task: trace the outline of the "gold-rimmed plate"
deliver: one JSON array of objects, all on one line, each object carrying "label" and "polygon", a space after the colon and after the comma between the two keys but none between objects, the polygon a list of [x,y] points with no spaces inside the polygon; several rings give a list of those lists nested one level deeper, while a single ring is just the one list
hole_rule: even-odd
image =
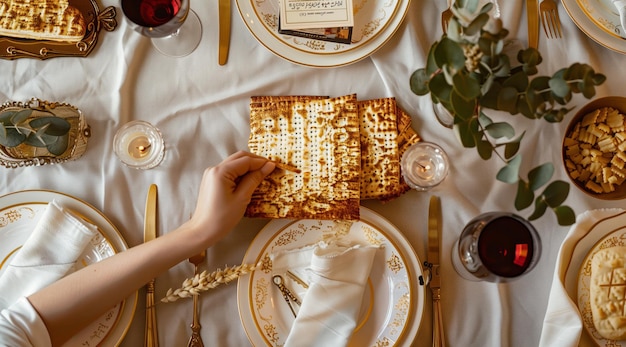
[{"label": "gold-rimmed plate", "polygon": [[[117,228],[98,210],[85,202],[74,197],[53,191],[37,190],[28,190],[8,194],[0,197],[0,275],[5,271],[6,266],[28,238],[44,211],[48,203],[55,199],[64,207],[97,226],[99,234],[94,237],[81,255],[75,267],[77,269],[102,260],[128,248]],[[119,345],[129,328],[137,305],[138,292],[130,296],[105,313],[65,344],[65,346],[99,346],[106,347]]]},{"label": "gold-rimmed plate", "polygon": [[597,227],[603,231],[604,236],[593,245],[583,260],[579,270],[577,292],[577,302],[583,323],[586,330],[595,343],[599,346],[614,346],[612,347],[626,346],[626,341],[618,341],[608,340],[602,337],[594,327],[590,301],[591,262],[594,255],[600,250],[618,246],[626,246],[626,224],[621,222],[626,222],[618,218],[605,223],[599,224]]},{"label": "gold-rimmed plate", "polygon": [[[410,346],[417,333],[423,316],[425,291],[423,286],[418,283],[422,270],[419,259],[411,246],[398,229],[381,216],[366,208],[360,207],[361,220],[351,225],[346,237],[350,240],[361,243],[382,246],[382,251],[375,257],[369,280],[370,284],[364,296],[358,326],[348,346]],[[283,346],[293,322],[294,318],[280,293],[272,284],[272,265],[269,257],[272,252],[294,249],[314,244],[332,235],[336,231],[334,221],[311,220],[272,220],[260,231],[251,244],[243,259],[243,263],[252,264],[262,264],[250,275],[239,278],[237,291],[239,312],[242,323],[248,337],[253,346]]]},{"label": "gold-rimmed plate", "polygon": [[91,52],[97,43],[100,30],[113,31],[117,25],[115,7],[112,6],[100,9],[96,0],[70,0],[69,3],[80,11],[84,16],[86,23],[86,32],[82,40],[78,42],[67,42],[44,40],[24,39],[0,35],[0,57],[5,59],[30,58],[46,59],[56,57],[85,57]]},{"label": "gold-rimmed plate", "polygon": [[296,64],[314,67],[336,67],[350,64],[367,57],[385,44],[397,30],[406,15],[411,0],[387,0],[383,1],[369,0],[353,0],[355,24],[352,33],[352,44],[338,43],[287,35],[278,33],[279,0],[236,0],[241,17],[251,33],[261,44],[278,56]]},{"label": "gold-rimmed plate", "polygon": [[[626,39],[620,36],[625,29],[618,26],[619,20],[619,14],[616,18],[617,9],[614,13],[605,3],[611,3],[611,0],[561,0],[564,8],[570,17],[582,32],[599,44],[605,47],[620,53],[626,53]],[[602,8],[602,14],[598,14]],[[596,6],[599,9],[595,10]]]}]

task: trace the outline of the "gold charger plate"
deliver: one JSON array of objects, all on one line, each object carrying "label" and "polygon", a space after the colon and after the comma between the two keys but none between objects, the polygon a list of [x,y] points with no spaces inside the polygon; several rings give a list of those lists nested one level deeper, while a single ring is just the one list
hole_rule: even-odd
[{"label": "gold charger plate", "polygon": [[615,347],[626,347],[626,341],[620,341],[608,340],[599,335],[594,326],[593,321],[590,303],[590,291],[591,261],[594,255],[599,251],[603,249],[619,246],[626,246],[626,214],[622,213],[618,215],[602,221],[594,226],[593,231],[596,235],[604,235],[598,239],[595,239],[596,243],[591,246],[583,259],[579,269],[577,288],[577,303],[581,316],[585,330],[594,343],[598,346]]},{"label": "gold charger plate", "polygon": [[[362,243],[382,246],[382,251],[377,254],[373,264],[369,280],[369,287],[365,292],[357,328],[348,346],[411,346],[419,328],[423,314],[425,293],[424,286],[418,284],[418,280],[422,273],[421,263],[411,246],[398,229],[385,219],[369,209],[360,207],[361,220],[353,223],[344,237]],[[250,275],[239,278],[237,291],[239,312],[245,332],[253,346],[282,346],[295,319],[280,293],[272,284],[272,265],[269,254],[275,251],[293,249],[316,243],[333,235],[336,231],[334,221],[314,220],[295,220],[277,219],[269,222],[259,233],[252,242],[244,257],[243,263],[262,265]]]},{"label": "gold charger plate", "polygon": [[105,8],[101,11],[96,0],[69,0],[70,4],[80,10],[84,17],[87,25],[85,36],[81,41],[75,43],[69,42],[62,42],[43,40],[24,39],[5,36],[0,36],[0,57],[9,60],[26,57],[44,59],[56,57],[85,57],[91,52],[97,43],[99,32],[103,29],[107,31],[113,31],[117,25],[115,7],[110,6]]},{"label": "gold charger plate", "polygon": [[[87,266],[128,248],[117,228],[99,211],[92,206],[74,197],[53,191],[37,190],[28,190],[8,194],[0,197],[0,276],[13,257],[27,239],[42,215],[48,203],[54,199],[73,212],[97,226],[99,234],[94,237],[79,258],[74,270]],[[137,304],[138,293],[137,292],[109,310],[66,343],[65,346],[94,346],[109,347],[118,346],[126,334],[130,326]]]}]

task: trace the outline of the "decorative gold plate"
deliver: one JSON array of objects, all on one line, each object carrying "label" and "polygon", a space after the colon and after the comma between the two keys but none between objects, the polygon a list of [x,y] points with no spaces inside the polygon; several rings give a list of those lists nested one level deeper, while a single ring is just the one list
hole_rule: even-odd
[{"label": "decorative gold plate", "polygon": [[117,26],[115,6],[105,7],[101,12],[96,0],[70,0],[70,4],[81,11],[87,24],[86,32],[84,37],[81,41],[73,43],[69,42],[60,42],[44,40],[23,39],[4,36],[0,36],[0,58],[12,60],[26,57],[31,58],[46,59],[56,57],[65,57],[72,56],[83,57],[88,55],[97,43],[99,32],[103,29],[107,31],[113,31]]},{"label": "decorative gold plate", "polygon": [[[39,190],[27,190],[0,196],[0,275],[4,272],[6,266],[28,238],[42,215],[48,203],[55,199],[68,209],[97,226],[99,234],[95,236],[80,257],[73,270],[79,269],[109,257],[116,253],[127,250],[128,246],[115,226],[107,217],[94,207],[74,197],[53,191]],[[105,313],[67,342],[63,346],[94,346],[111,347],[119,345],[128,331],[136,308],[139,292],[135,292]]]},{"label": "decorative gold plate", "polygon": [[[363,301],[360,315],[355,332],[348,346],[411,346],[416,335],[422,318],[424,307],[424,286],[418,284],[422,269],[418,258],[411,246],[398,229],[381,216],[361,206],[360,212],[361,220],[353,222],[348,230],[339,228],[342,237],[363,244],[382,246],[382,251],[376,255]],[[251,274],[240,278],[238,284],[238,307],[243,326],[250,341],[255,347],[268,346],[283,346],[294,319],[280,293],[272,284],[272,264],[269,254],[276,251],[295,249],[337,236],[336,221],[275,219],[268,223],[253,241],[244,257],[243,263],[254,264],[262,264]]]}]

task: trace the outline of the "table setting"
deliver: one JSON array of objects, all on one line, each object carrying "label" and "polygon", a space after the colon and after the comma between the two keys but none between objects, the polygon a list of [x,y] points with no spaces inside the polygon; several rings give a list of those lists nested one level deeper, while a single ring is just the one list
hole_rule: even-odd
[{"label": "table setting", "polygon": [[[524,71],[531,77],[570,75],[587,84],[567,96],[551,115],[563,119],[535,116],[480,101],[481,120],[509,124],[516,136],[497,140],[519,144],[519,178],[537,185],[537,197],[553,182],[564,182],[569,193],[554,204],[534,201],[518,210],[519,183],[507,182],[499,156],[484,157],[486,149],[466,148],[471,128],[455,95],[467,99],[468,83],[445,96],[433,87],[418,96],[413,75],[421,69],[435,77],[433,44],[455,50],[443,37],[461,40],[457,28],[471,24],[453,19],[463,14],[446,0],[372,2],[355,0],[351,43],[332,42],[333,38],[279,34],[279,1],[179,1],[179,11],[150,24],[133,17],[135,0],[71,1],[82,14],[86,30],[80,43],[16,38],[0,33],[1,121],[31,122],[29,131],[48,141],[51,131],[64,128],[66,123],[48,117],[65,118],[72,130],[54,134],[70,141],[61,150],[47,143],[48,159],[14,159],[15,151],[0,149],[0,292],[2,277],[28,240],[39,241],[37,224],[53,201],[77,220],[96,227],[91,238],[76,255],[78,269],[142,243],[152,214],[154,237],[158,238],[187,221],[194,210],[201,173],[238,150],[252,151],[287,166],[275,170],[261,188],[269,198],[282,178],[300,179],[313,169],[337,176],[335,206],[324,219],[295,214],[285,199],[270,215],[256,212],[276,202],[256,196],[236,228],[216,245],[166,271],[114,307],[66,345],[135,346],[144,344],[149,330],[153,345],[281,346],[288,345],[421,346],[622,346],[626,341],[604,339],[594,326],[590,302],[592,257],[602,249],[623,246],[623,211],[619,172],[596,185],[616,192],[595,193],[595,185],[578,184],[571,170],[585,171],[587,162],[568,163],[578,154],[567,139],[576,123],[598,107],[621,107],[614,99],[587,106],[596,100],[623,96],[624,28],[621,0],[561,0],[553,7],[541,0],[479,1],[481,7],[489,3],[485,30],[507,29],[503,51],[537,69]],[[513,251],[523,266],[522,275],[506,280],[493,268],[465,271],[475,255],[458,258],[464,236],[471,232],[488,234],[490,226],[469,230],[476,217],[521,215],[526,245]],[[289,157],[283,150],[305,151],[309,136],[271,137],[265,115],[292,107],[301,107],[328,132],[345,139],[346,147],[330,141],[325,147],[373,160],[361,163],[362,170],[325,171],[297,153]],[[357,108],[393,109],[394,118],[380,119],[378,124],[393,124],[393,137],[358,138]],[[389,190],[379,198],[358,198],[372,192],[353,187],[389,148],[395,148],[397,168],[374,176]],[[309,131],[313,125],[301,120],[290,128],[279,122],[281,131]],[[158,187],[156,207],[146,207],[150,186]],[[307,317],[330,323],[334,329],[311,325]],[[355,157],[340,157],[344,168],[353,168]],[[268,138],[290,146],[263,147]],[[397,153],[408,154],[414,144],[413,163]],[[536,46],[535,50],[517,58],[517,51]],[[506,133],[510,127],[501,124],[490,128]],[[180,45],[184,36],[193,36],[189,45]],[[618,126],[610,136],[621,136]],[[504,229],[518,235],[510,224]],[[449,116],[450,108],[462,116]],[[382,179],[393,172],[395,180]],[[345,276],[355,280],[347,286]]]}]

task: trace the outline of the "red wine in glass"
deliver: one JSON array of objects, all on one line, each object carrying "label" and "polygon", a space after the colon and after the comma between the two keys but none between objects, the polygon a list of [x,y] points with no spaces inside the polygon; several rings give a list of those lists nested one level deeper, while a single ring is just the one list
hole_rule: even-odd
[{"label": "red wine in glass", "polygon": [[529,272],[537,263],[541,249],[539,236],[533,226],[525,219],[514,214],[502,212],[489,212],[475,218],[466,225],[453,252],[453,263],[457,271],[466,278],[474,280],[485,280],[495,282],[505,282],[516,278]]},{"label": "red wine in glass", "polygon": [[121,4],[124,14],[129,21],[130,26],[136,31],[145,36],[153,38],[152,43],[162,53],[169,56],[185,56],[192,52],[199,44],[202,34],[202,27],[199,18],[190,8],[190,0],[122,0]]}]

